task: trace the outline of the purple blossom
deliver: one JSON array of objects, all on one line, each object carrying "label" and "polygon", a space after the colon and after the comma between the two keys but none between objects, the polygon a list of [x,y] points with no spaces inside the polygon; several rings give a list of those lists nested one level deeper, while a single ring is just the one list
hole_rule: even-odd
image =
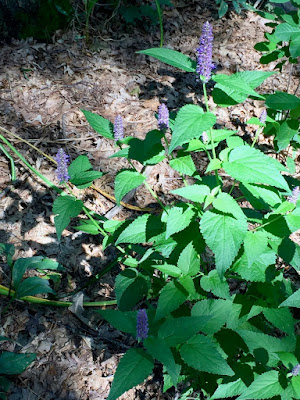
[{"label": "purple blossom", "polygon": [[166,129],[169,128],[169,111],[166,105],[162,103],[159,107],[158,112],[158,125],[160,130]]},{"label": "purple blossom", "polygon": [[259,118],[261,123],[265,124],[267,115],[267,113],[266,109],[263,109],[261,113],[260,118]]},{"label": "purple blossom", "polygon": [[114,126],[114,137],[115,141],[122,140],[124,137],[123,121],[121,115],[117,115],[115,119]]},{"label": "purple blossom", "polygon": [[57,163],[57,172],[56,170],[57,177],[60,183],[67,181],[71,178],[70,177],[68,174],[68,170],[69,156],[67,155],[66,154],[62,148],[60,149],[59,149],[55,158]]},{"label": "purple blossom", "polygon": [[147,338],[148,334],[148,318],[147,313],[145,309],[139,309],[137,315],[136,335],[137,340],[143,340]]},{"label": "purple blossom", "polygon": [[293,376],[298,376],[300,372],[300,364],[297,364],[292,370],[291,372]]},{"label": "purple blossom", "polygon": [[299,186],[296,186],[292,191],[292,195],[287,198],[287,199],[290,203],[297,204],[298,199],[300,191],[300,190]]},{"label": "purple blossom", "polygon": [[203,26],[203,30],[200,39],[200,44],[198,49],[197,47],[197,54],[198,56],[196,72],[200,75],[200,79],[206,84],[210,79],[212,70],[215,66],[212,62],[212,47],[213,39],[212,28],[208,20]]}]

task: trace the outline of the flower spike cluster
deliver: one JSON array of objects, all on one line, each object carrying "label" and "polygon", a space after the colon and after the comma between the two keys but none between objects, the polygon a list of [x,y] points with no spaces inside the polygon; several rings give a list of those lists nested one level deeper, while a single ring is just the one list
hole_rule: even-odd
[{"label": "flower spike cluster", "polygon": [[266,121],[267,116],[267,112],[266,109],[263,109],[262,111],[259,120],[260,118],[260,122],[264,124]]},{"label": "flower spike cluster", "polygon": [[300,190],[299,186],[296,186],[292,191],[292,195],[287,198],[287,199],[290,203],[297,204],[298,199],[300,191]]},{"label": "flower spike cluster", "polygon": [[295,366],[294,367],[291,372],[293,376],[298,376],[300,372],[300,364],[298,364]]},{"label": "flower spike cluster", "polygon": [[66,154],[62,148],[60,149],[59,149],[55,158],[57,163],[57,169],[56,173],[60,184],[69,180],[70,178],[70,176],[68,174],[68,170],[69,156],[67,155]]},{"label": "flower spike cluster", "polygon": [[124,137],[123,121],[121,115],[117,115],[115,119],[114,126],[114,137],[115,141],[122,140]]},{"label": "flower spike cluster", "polygon": [[148,318],[147,313],[145,309],[140,309],[137,314],[137,315],[136,336],[137,340],[143,340],[147,338],[148,334]]},{"label": "flower spike cluster", "polygon": [[200,79],[206,84],[210,79],[212,70],[215,66],[212,62],[212,47],[213,39],[212,28],[208,20],[203,26],[203,30],[200,39],[200,44],[197,50],[197,55],[198,55],[196,72],[200,75]]},{"label": "flower spike cluster", "polygon": [[159,107],[158,112],[158,125],[160,130],[163,130],[169,128],[169,111],[166,105],[162,103]]}]

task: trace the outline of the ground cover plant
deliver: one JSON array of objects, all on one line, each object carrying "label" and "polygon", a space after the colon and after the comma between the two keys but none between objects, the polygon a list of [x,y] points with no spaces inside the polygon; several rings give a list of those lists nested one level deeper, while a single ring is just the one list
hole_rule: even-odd
[{"label": "ground cover plant", "polygon": [[[283,163],[265,154],[256,146],[258,135],[270,127],[275,130],[286,122],[286,130],[281,133],[282,140],[276,150],[280,152],[291,144],[297,147],[299,122],[298,117],[299,98],[282,92],[269,95],[259,94],[255,89],[274,72],[246,71],[230,75],[213,74],[212,49],[213,42],[212,25],[205,23],[199,47],[197,62],[182,54],[169,49],[150,49],[139,52],[191,73],[197,77],[204,101],[201,105],[185,105],[173,114],[163,103],[158,110],[158,128],[147,133],[145,140],[125,136],[121,115],[116,116],[114,123],[83,109],[85,116],[97,133],[114,141],[118,150],[113,156],[127,159],[131,167],[118,173],[115,180],[115,197],[118,205],[128,192],[142,184],[146,186],[159,206],[150,213],[144,213],[132,221],[108,220],[90,211],[73,194],[71,184],[83,190],[103,173],[93,170],[86,156],[80,156],[70,164],[62,148],[56,156],[58,185],[51,183],[31,166],[26,165],[60,195],[53,204],[58,239],[71,220],[83,212],[87,219],[81,219],[77,229],[103,237],[103,250],[112,244],[121,252],[118,261],[127,266],[116,278],[115,292],[118,310],[99,310],[103,318],[120,330],[136,337],[136,346],[128,350],[120,361],[108,399],[117,399],[123,392],[140,383],[152,372],[156,360],[163,365],[164,391],[177,386],[182,388],[182,395],[199,391],[207,398],[263,399],[267,398],[296,399],[300,396],[299,357],[299,339],[296,335],[297,316],[295,312],[299,305],[300,291],[275,265],[278,256],[299,271],[299,246],[288,237],[300,227],[299,202],[299,181],[293,178],[294,158],[286,157]],[[262,102],[262,114],[247,123],[257,125],[257,132],[249,144],[233,131],[216,128],[216,116],[207,103],[212,81],[216,82],[211,94],[216,106],[227,107],[241,103],[249,97]],[[45,259],[11,261],[12,247],[2,245],[1,250],[7,257],[12,270],[11,290],[6,293],[19,298],[32,295],[35,301],[45,301],[34,296],[39,293],[55,294],[48,281],[37,277],[21,279],[28,268],[50,269]],[[175,204],[166,206],[149,185],[143,173],[146,166],[159,163],[168,158],[170,166],[182,176],[183,187],[173,191]],[[210,159],[205,175],[200,177],[192,157],[193,152],[202,152]],[[279,123],[275,117],[281,110],[287,113]],[[15,148],[1,135],[2,142],[15,152]]]}]

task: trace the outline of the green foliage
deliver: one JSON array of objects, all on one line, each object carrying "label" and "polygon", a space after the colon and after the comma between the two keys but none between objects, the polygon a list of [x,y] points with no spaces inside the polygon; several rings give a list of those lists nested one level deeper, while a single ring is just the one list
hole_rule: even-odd
[{"label": "green foliage", "polygon": [[[299,363],[299,341],[296,337],[296,318],[295,309],[299,308],[299,292],[284,274],[284,269],[276,268],[279,258],[296,270],[300,271],[300,246],[291,240],[291,234],[300,228],[300,213],[297,195],[299,180],[288,175],[295,169],[296,151],[290,159],[270,157],[254,145],[261,132],[275,136],[275,150],[279,152],[290,144],[296,149],[300,141],[299,132],[300,101],[297,96],[278,91],[271,95],[259,94],[257,89],[272,73],[261,71],[245,71],[229,76],[221,74],[211,77],[216,83],[211,93],[216,106],[227,107],[243,102],[249,97],[266,105],[268,114],[265,123],[253,118],[247,122],[258,126],[255,137],[251,145],[236,132],[217,128],[215,114],[209,108],[206,85],[203,89],[205,108],[192,104],[182,106],[169,122],[171,127],[146,133],[144,141],[130,136],[114,143],[112,122],[88,111],[83,111],[88,121],[96,131],[119,147],[113,156],[124,158],[131,168],[121,170],[116,174],[114,191],[117,204],[132,190],[143,184],[158,205],[151,213],[144,212],[126,221],[109,220],[89,211],[80,200],[65,192],[54,201],[53,210],[58,238],[71,221],[83,211],[89,217],[77,229],[103,236],[103,251],[113,244],[121,255],[116,259],[123,265],[115,280],[115,293],[118,310],[100,310],[100,315],[118,329],[136,338],[139,342],[128,350],[119,363],[109,396],[110,400],[116,399],[127,390],[140,383],[151,374],[156,360],[163,365],[166,389],[181,382],[188,387],[182,398],[194,390],[204,397],[213,399],[235,397],[239,399],[296,399],[299,393],[299,377],[289,372]],[[54,293],[47,280],[36,277],[24,279],[25,270],[36,267],[43,272],[43,259],[23,259],[13,262],[13,247],[1,244],[0,252],[5,255],[12,272],[12,284],[17,297],[39,293]],[[164,205],[164,199],[150,187],[144,172],[147,165],[156,165],[166,161],[182,179],[182,185],[170,193],[181,197],[181,201],[173,200]],[[80,189],[88,186],[102,174],[94,170],[86,157],[79,156],[69,167],[70,181]],[[190,58],[168,49],[159,48],[140,52],[188,72],[195,73],[195,62]],[[209,161],[204,174],[200,173],[192,152],[198,152]],[[289,29],[284,25],[276,30],[280,37],[289,37],[292,42],[299,31]],[[296,28],[287,17],[284,23]],[[144,323],[142,335],[138,333]],[[265,44],[262,48],[273,48]]]}]

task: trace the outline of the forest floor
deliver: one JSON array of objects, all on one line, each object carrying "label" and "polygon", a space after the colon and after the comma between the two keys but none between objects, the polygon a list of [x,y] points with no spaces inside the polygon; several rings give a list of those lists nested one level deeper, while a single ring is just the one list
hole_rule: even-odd
[{"label": "forest floor", "polygon": [[[93,35],[93,44],[87,48],[83,40],[75,40],[76,32],[71,29],[66,33],[56,33],[52,45],[31,40],[16,41],[0,48],[0,126],[26,140],[43,152],[53,157],[62,146],[72,159],[81,154],[87,155],[94,169],[107,173],[94,184],[103,194],[90,188],[78,194],[85,204],[99,214],[121,219],[134,217],[141,212],[118,206],[104,193],[113,194],[113,183],[116,172],[127,164],[120,159],[106,159],[116,151],[113,142],[101,137],[89,126],[80,109],[85,109],[99,114],[113,122],[117,113],[123,116],[126,136],[144,138],[147,131],[157,127],[155,117],[159,104],[164,102],[172,112],[187,103],[200,104],[202,99],[201,88],[194,75],[176,70],[135,51],[159,46],[159,27],[153,26],[148,30],[138,26],[121,30],[113,20],[107,24],[105,33]],[[46,307],[16,301],[1,315],[0,334],[14,340],[1,344],[1,350],[37,353],[36,361],[21,375],[15,378],[9,400],[106,400],[120,356],[134,343],[134,339],[114,329],[92,310],[82,310],[79,299],[77,309]],[[17,181],[12,185],[10,181],[10,171],[7,159],[0,152],[0,242],[14,244],[16,248],[15,258],[41,255],[58,261],[66,267],[58,293],[68,293],[80,288],[89,277],[96,274],[117,255],[113,247],[103,251],[97,237],[75,231],[73,223],[64,231],[61,241],[57,241],[52,205],[56,195],[16,159]],[[264,32],[269,31],[265,20],[250,11],[239,15],[232,13],[219,20],[214,2],[207,6],[207,1],[182,1],[173,1],[175,7],[164,12],[164,46],[184,53],[194,58],[203,23],[207,20],[211,22],[215,38],[213,57],[218,73],[231,73],[247,70],[273,70],[276,62],[263,66],[259,63],[260,53],[254,50],[254,45],[264,39]],[[218,126],[237,130],[240,135],[249,140],[255,133],[254,126],[244,124],[252,116],[261,116],[262,102],[250,100],[234,107],[216,109]],[[170,202],[169,191],[182,185],[180,177],[164,162],[149,171],[148,181],[163,202]],[[46,157],[15,137],[6,135],[23,156],[37,169],[57,185],[55,166]],[[120,399],[174,399],[176,394],[162,394],[162,381],[155,374],[145,383],[123,395]],[[83,291],[85,301],[114,300],[114,279],[117,272],[116,268],[95,285]],[[287,89],[290,72],[287,67],[282,72],[269,77],[259,89],[263,94]],[[145,189],[139,188],[129,203],[142,208],[154,202]],[[0,265],[0,285],[9,286],[9,272],[4,260]],[[207,159],[197,154],[194,160],[200,173],[206,169]],[[288,93],[294,93],[299,83],[299,76],[291,75]],[[260,136],[258,145],[270,147],[273,139]],[[3,296],[0,300],[0,309],[8,304]]]}]

